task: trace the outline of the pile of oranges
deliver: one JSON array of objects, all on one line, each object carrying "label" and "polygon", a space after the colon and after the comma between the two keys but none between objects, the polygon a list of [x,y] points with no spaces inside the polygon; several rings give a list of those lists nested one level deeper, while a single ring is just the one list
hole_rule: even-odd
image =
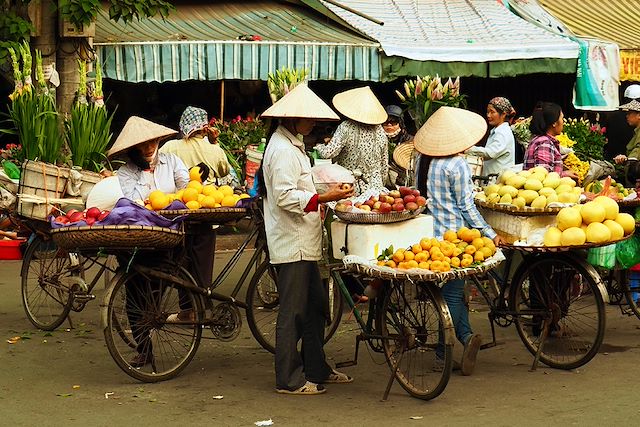
[{"label": "pile of oranges", "polygon": [[193,173],[197,167],[193,167],[190,172],[190,181],[186,188],[182,189],[175,193],[168,194],[158,190],[151,192],[145,204],[146,208],[152,210],[161,210],[165,208],[172,202],[176,200],[182,201],[186,205],[188,209],[195,210],[202,208],[234,207],[239,200],[245,198],[249,198],[249,194],[235,194],[233,188],[227,185],[220,186],[218,187],[212,184],[202,184],[199,173]]},{"label": "pile of oranges", "polygon": [[445,272],[455,268],[464,268],[476,263],[482,262],[495,254],[496,248],[492,240],[486,237],[482,237],[479,230],[463,227],[457,231],[451,230],[446,231],[442,240],[434,238],[422,238],[419,242],[406,249],[398,249],[390,255],[379,257],[377,264],[383,266],[401,269],[411,269],[418,268],[438,272]]}]

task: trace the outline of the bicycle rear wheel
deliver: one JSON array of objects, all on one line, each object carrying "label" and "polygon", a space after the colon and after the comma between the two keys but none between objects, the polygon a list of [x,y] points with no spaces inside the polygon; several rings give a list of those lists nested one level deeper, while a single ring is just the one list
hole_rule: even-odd
[{"label": "bicycle rear wheel", "polygon": [[[424,284],[417,284],[407,281],[398,281],[391,284],[384,292],[384,298],[378,322],[382,338],[382,343],[387,362],[399,383],[411,396],[425,400],[430,400],[440,395],[445,389],[450,377],[453,361],[453,343],[449,332],[453,328],[448,309],[438,290]],[[441,355],[436,355],[439,344]]]},{"label": "bicycle rear wheel", "polygon": [[60,248],[51,240],[45,240],[37,235],[27,248],[23,258],[21,273],[21,289],[23,306],[28,320],[37,328],[49,331],[56,329],[65,321],[72,307],[74,298],[72,290],[73,282],[70,269],[71,265],[68,252]]},{"label": "bicycle rear wheel", "polygon": [[[246,297],[246,310],[247,322],[253,335],[260,345],[271,353],[275,353],[276,325],[279,308],[279,299],[276,284],[276,275],[275,268],[266,260],[257,267],[248,287]],[[330,320],[325,329],[324,343],[328,342],[338,328],[342,312],[343,304],[342,296],[338,287],[331,276],[324,281],[329,293],[329,309]]]},{"label": "bicycle rear wheel", "polygon": [[605,324],[605,312],[604,303],[598,287],[599,277],[578,260],[570,256],[540,256],[522,263],[516,272],[511,287],[509,307],[516,313],[515,322],[518,333],[527,349],[535,355],[541,345],[541,339],[544,325],[548,326],[549,333],[542,345],[540,360],[550,367],[562,369],[573,369],[585,364],[595,356],[603,340]]},{"label": "bicycle rear wheel", "polygon": [[626,301],[630,309],[636,317],[640,318],[640,284],[637,280],[631,281],[629,276],[631,272],[627,271],[620,271],[622,277],[620,285],[624,294]]},{"label": "bicycle rear wheel", "polygon": [[[104,334],[108,350],[117,364],[125,373],[138,380],[146,382],[156,382],[166,380],[176,376],[185,368],[194,357],[200,342],[202,331],[200,319],[203,313],[200,298],[191,291],[180,286],[176,280],[183,280],[195,284],[194,280],[186,270],[179,268],[160,277],[153,274],[143,274],[135,269],[119,277],[106,295],[103,319],[105,319]],[[193,310],[195,320],[176,323],[166,323],[168,316],[189,308]],[[142,362],[139,355],[145,355]]]}]

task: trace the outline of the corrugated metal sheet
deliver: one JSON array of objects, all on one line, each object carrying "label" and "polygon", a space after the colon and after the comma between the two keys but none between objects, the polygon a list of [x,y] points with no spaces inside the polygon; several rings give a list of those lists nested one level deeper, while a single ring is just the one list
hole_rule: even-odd
[{"label": "corrugated metal sheet", "polygon": [[[309,69],[311,79],[344,80],[354,79],[376,81],[380,80],[379,44],[337,24],[300,6],[263,0],[259,1],[241,1],[212,4],[197,3],[176,5],[176,9],[165,22],[158,17],[127,23],[110,21],[106,10],[100,13],[97,21],[95,42],[96,50],[103,64],[105,77],[132,82],[235,79],[266,80],[268,74],[284,66]],[[263,41],[243,41],[236,39],[243,35],[259,35]]]},{"label": "corrugated metal sheet", "polygon": [[632,0],[538,0],[542,6],[566,25],[576,35],[584,37],[592,37],[617,43],[620,49],[640,49],[640,1]]}]

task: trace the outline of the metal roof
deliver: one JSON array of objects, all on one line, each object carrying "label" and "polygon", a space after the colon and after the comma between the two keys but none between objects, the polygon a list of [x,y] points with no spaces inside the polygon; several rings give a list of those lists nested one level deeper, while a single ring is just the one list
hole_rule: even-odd
[{"label": "metal roof", "polygon": [[578,1],[572,0],[538,0],[543,7],[556,17],[578,36],[596,38],[617,43],[620,49],[640,49],[640,0],[582,0]]}]

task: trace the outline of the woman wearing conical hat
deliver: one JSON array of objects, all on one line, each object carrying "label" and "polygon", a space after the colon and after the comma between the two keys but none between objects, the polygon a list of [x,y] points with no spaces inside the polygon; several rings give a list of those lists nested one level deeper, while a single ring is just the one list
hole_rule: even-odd
[{"label": "woman wearing conical hat", "polygon": [[[259,188],[264,200],[264,219],[270,262],[276,266],[278,277],[279,309],[276,328],[276,350],[275,355],[276,389],[279,393],[305,395],[319,394],[326,391],[322,384],[352,382],[350,377],[331,368],[326,362],[323,347],[326,318],[325,309],[328,305],[328,296],[319,272],[317,261],[321,259],[322,243],[322,228],[319,204],[349,197],[353,194],[352,188],[341,189],[339,185],[331,188],[325,193],[317,195],[312,179],[310,161],[305,152],[304,145],[297,135],[309,135],[317,120],[337,120],[338,116],[315,94],[304,84],[300,84],[263,113],[262,117],[280,118],[280,124],[271,137],[265,150],[260,171]],[[298,351],[298,344],[301,340],[303,352]]]},{"label": "woman wearing conical hat", "polygon": [[342,92],[334,96],[333,103],[336,109],[347,118],[337,128],[331,140],[326,144],[320,144],[314,147],[321,158],[334,159],[336,163],[356,173],[360,171],[361,175],[356,181],[356,187],[355,191],[358,195],[369,190],[373,192],[386,191],[384,183],[387,181],[389,165],[388,140],[384,129],[381,125],[386,121],[388,116],[385,110],[368,86]]},{"label": "woman wearing conical hat", "polygon": [[[441,239],[447,230],[458,230],[463,227],[478,229],[485,236],[494,240],[496,247],[502,240],[482,217],[476,208],[473,199],[473,186],[469,167],[462,153],[475,144],[484,136],[487,126],[485,120],[478,114],[458,108],[443,106],[438,109],[417,132],[414,141],[415,148],[419,153],[416,170],[416,178],[417,188],[430,199],[428,207],[434,219],[434,236]],[[450,310],[457,338],[464,346],[461,367],[462,375],[469,375],[473,372],[476,356],[481,344],[481,337],[472,331],[464,295],[464,279],[458,279],[447,282],[442,288],[442,295]],[[442,361],[444,348],[439,346],[436,350],[436,360]]]}]

